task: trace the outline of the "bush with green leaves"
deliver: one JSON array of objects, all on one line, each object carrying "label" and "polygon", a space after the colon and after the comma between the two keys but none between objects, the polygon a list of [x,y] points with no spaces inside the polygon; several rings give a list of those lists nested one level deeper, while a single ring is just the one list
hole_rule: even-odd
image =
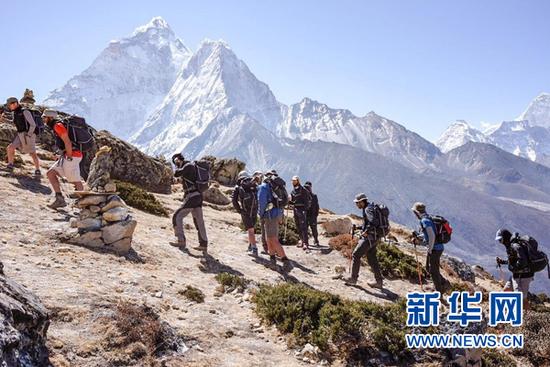
[{"label": "bush with green leaves", "polygon": [[187,285],[185,289],[181,290],[177,293],[185,297],[189,300],[198,303],[203,303],[205,298],[204,293],[199,289],[189,285]]},{"label": "bush with green leaves", "polygon": [[224,292],[229,292],[237,289],[242,292],[248,285],[249,281],[243,277],[233,274],[226,272],[221,272],[216,275],[215,278],[222,287]]},{"label": "bush with green leaves", "polygon": [[160,203],[154,195],[135,185],[127,182],[119,181],[115,181],[117,187],[117,191],[120,193],[120,197],[130,206],[148,213],[160,216],[166,217],[168,216],[168,212],[164,206]]},{"label": "bush with green leaves", "polygon": [[362,349],[387,351],[403,361],[409,360],[412,356],[405,347],[406,317],[404,300],[386,306],[370,302],[345,300],[338,296],[310,288],[304,285],[284,283],[277,285],[261,285],[253,300],[256,306],[256,311],[263,321],[275,325],[280,332],[292,334],[295,341],[300,345],[310,343],[318,346],[327,357],[336,356],[347,359],[354,355],[361,355],[357,351]]},{"label": "bush with green leaves", "polygon": [[482,353],[482,363],[484,367],[492,367],[511,366],[515,366],[516,364],[514,360],[508,355],[500,351],[493,349],[484,349]]}]

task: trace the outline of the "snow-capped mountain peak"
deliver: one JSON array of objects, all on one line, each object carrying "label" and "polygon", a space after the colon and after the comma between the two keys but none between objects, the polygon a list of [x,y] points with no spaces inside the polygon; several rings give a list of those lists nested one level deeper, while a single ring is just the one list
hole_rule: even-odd
[{"label": "snow-capped mountain peak", "polygon": [[550,128],[550,93],[541,93],[531,102],[527,108],[516,120],[528,120],[531,126],[540,126]]},{"label": "snow-capped mountain peak", "polygon": [[175,34],[162,18],[156,17],[147,24],[136,29],[131,36],[117,41],[111,41],[107,46],[86,70],[70,79],[64,86],[51,92],[43,103],[48,106],[71,113],[82,115],[97,129],[106,129],[123,138],[127,138],[140,127],[154,108],[160,103],[175,81],[178,72],[191,56],[191,52]]},{"label": "snow-capped mountain peak", "polygon": [[486,142],[487,140],[484,134],[470,125],[470,124],[463,120],[457,120],[448,127],[447,129],[436,142],[441,151],[445,153],[465,144],[468,142]]},{"label": "snow-capped mountain peak", "polygon": [[216,117],[230,109],[235,109],[239,113],[248,115],[274,132],[277,122],[281,121],[284,108],[275,98],[269,87],[254,76],[243,61],[239,59],[224,41],[204,40],[180,74],[164,100],[152,114],[143,127],[131,138],[132,142],[150,154],[166,154],[176,151],[180,151],[194,138],[201,134]]}]

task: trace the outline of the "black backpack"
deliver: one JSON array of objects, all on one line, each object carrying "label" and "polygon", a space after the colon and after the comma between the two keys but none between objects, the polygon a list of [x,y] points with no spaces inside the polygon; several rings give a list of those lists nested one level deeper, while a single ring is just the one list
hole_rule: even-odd
[{"label": "black backpack", "polygon": [[438,215],[429,216],[435,227],[436,243],[443,244],[450,242],[453,230],[448,221],[443,217]]},{"label": "black backpack", "polygon": [[69,117],[62,120],[61,122],[67,130],[69,138],[71,141],[73,148],[82,152],[86,152],[92,150],[94,146],[94,139],[93,132],[89,125],[86,123],[85,119],[79,116],[74,115]]},{"label": "black backpack", "polygon": [[543,251],[538,250],[538,243],[533,237],[527,236],[523,236],[518,238],[518,243],[522,246],[527,250],[529,266],[530,271],[534,273],[539,272],[547,268],[549,277],[550,279],[550,268],[547,256]]},{"label": "black backpack", "polygon": [[373,206],[374,212],[374,216],[377,220],[377,224],[376,228],[377,234],[385,237],[389,233],[390,229],[390,225],[389,216],[390,212],[389,208],[384,205],[380,204],[374,204]]},{"label": "black backpack", "polygon": [[237,189],[239,192],[238,196],[242,211],[249,214],[250,216],[254,215],[254,211],[257,210],[257,194],[256,185],[254,181],[250,178],[246,178],[239,182]]},{"label": "black backpack", "polygon": [[39,135],[44,131],[45,127],[45,125],[42,118],[42,114],[43,113],[38,110],[30,109],[25,109],[30,112],[36,125],[35,127],[34,134]]},{"label": "black backpack", "polygon": [[285,207],[288,203],[288,193],[286,189],[286,182],[280,177],[276,176],[269,181],[272,195],[274,200],[272,202],[274,206],[281,209]]},{"label": "black backpack", "polygon": [[196,171],[196,180],[194,184],[198,191],[202,193],[209,189],[210,175],[210,163],[204,159],[200,161],[196,161],[192,163],[195,167]]}]

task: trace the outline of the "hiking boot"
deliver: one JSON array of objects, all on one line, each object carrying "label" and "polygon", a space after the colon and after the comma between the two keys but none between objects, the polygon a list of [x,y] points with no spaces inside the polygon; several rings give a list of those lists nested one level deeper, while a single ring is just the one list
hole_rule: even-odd
[{"label": "hiking boot", "polygon": [[182,248],[186,248],[186,241],[184,240],[179,240],[175,241],[169,242],[170,245],[175,247]]},{"label": "hiking boot", "polygon": [[204,252],[207,252],[207,245],[201,245],[193,247],[193,249]]},{"label": "hiking boot", "polygon": [[34,171],[34,175],[37,176],[41,176],[41,172],[40,169],[37,169]]},{"label": "hiking boot", "polygon": [[355,278],[349,277],[344,280],[345,285],[349,286],[353,286],[357,284],[357,278]]},{"label": "hiking boot", "polygon": [[257,257],[258,255],[258,248],[256,246],[252,246],[250,252],[252,256]]},{"label": "hiking boot", "polygon": [[67,206],[67,204],[63,196],[61,195],[56,195],[55,200],[50,204],[47,206],[53,209],[59,208]]},{"label": "hiking boot", "polygon": [[252,249],[252,245],[250,244],[249,243],[247,250],[248,253],[251,253]]},{"label": "hiking boot", "polygon": [[6,169],[8,172],[12,172],[14,170],[15,166],[13,163],[9,163],[6,167]]},{"label": "hiking boot", "polygon": [[367,282],[367,285],[372,288],[376,288],[381,289],[383,288],[383,281],[381,280],[377,280],[374,282]]},{"label": "hiking boot", "polygon": [[269,267],[273,269],[276,269],[277,265],[276,256],[274,255],[270,255],[269,263]]},{"label": "hiking boot", "polygon": [[319,247],[320,247],[320,243],[318,241],[314,243],[314,246]]},{"label": "hiking boot", "polygon": [[281,260],[283,261],[283,265],[282,270],[285,272],[290,272],[293,268],[293,266],[291,262],[288,258]]}]

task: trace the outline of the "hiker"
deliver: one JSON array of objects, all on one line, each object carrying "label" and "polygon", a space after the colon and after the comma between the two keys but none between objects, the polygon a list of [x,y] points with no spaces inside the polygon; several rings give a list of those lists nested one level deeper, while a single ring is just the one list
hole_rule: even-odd
[{"label": "hiker", "polygon": [[317,226],[319,211],[319,204],[317,195],[313,193],[312,188],[312,184],[309,180],[303,185],[309,192],[311,196],[311,205],[307,213],[307,219],[308,225],[311,230],[314,240],[314,245],[318,247],[320,246],[318,238],[318,230]]},{"label": "hiker", "polygon": [[172,219],[173,227],[177,242],[170,242],[171,245],[182,249],[186,248],[186,238],[184,232],[184,226],[183,221],[186,216],[191,213],[195,227],[198,234],[199,246],[193,248],[205,252],[207,251],[208,242],[203,215],[203,196],[198,184],[197,162],[193,162],[186,160],[182,154],[178,153],[171,158],[175,166],[175,171],[174,176],[181,179],[184,192],[183,203],[174,213]]},{"label": "hiker", "polygon": [[[264,230],[264,220],[261,218],[259,218],[260,228],[261,233],[260,238],[261,236],[262,250],[261,254],[267,255],[268,253],[268,248]],[[252,177],[257,187],[262,184],[264,177],[264,175],[262,171],[255,171]]]},{"label": "hiker", "polygon": [[13,113],[13,121],[17,130],[17,134],[13,141],[7,147],[7,154],[8,164],[6,168],[9,171],[13,171],[14,167],[15,151],[17,148],[21,153],[30,154],[34,164],[35,169],[34,174],[37,176],[41,175],[39,159],[36,152],[36,129],[37,125],[30,111],[21,106],[17,98],[13,97],[8,98],[6,103],[8,110]]},{"label": "hiker", "polygon": [[65,207],[67,204],[62,194],[59,179],[59,177],[63,177],[74,186],[75,190],[79,191],[83,191],[83,184],[80,173],[80,163],[83,157],[83,153],[76,148],[75,144],[70,140],[67,128],[59,118],[58,114],[55,110],[46,109],[43,113],[42,118],[44,122],[54,133],[56,141],[55,145],[61,150],[59,157],[47,172],[47,176],[55,193],[55,200],[48,206],[53,209]]},{"label": "hiker", "polygon": [[548,260],[545,254],[538,250],[538,244],[532,237],[526,236],[521,236],[517,233],[513,234],[507,229],[503,228],[497,231],[495,240],[505,246],[507,255],[507,259],[496,257],[497,266],[504,265],[508,265],[508,269],[512,272],[512,276],[508,280],[504,286],[504,291],[514,291],[523,293],[523,305],[526,310],[530,309],[528,298],[529,287],[534,278],[534,273],[548,267]]},{"label": "hiker", "polygon": [[352,253],[352,267],[351,276],[345,280],[345,285],[354,285],[357,283],[361,262],[362,255],[367,255],[367,261],[375,277],[375,281],[366,283],[371,287],[383,289],[383,279],[377,257],[377,246],[379,242],[383,237],[379,235],[378,230],[380,226],[380,221],[379,217],[376,213],[375,205],[369,202],[367,197],[363,192],[355,196],[354,202],[358,208],[362,210],[363,222],[359,241]]},{"label": "hiker", "polygon": [[241,216],[243,225],[248,234],[248,248],[247,252],[255,256],[259,255],[256,243],[255,228],[257,220],[258,205],[257,196],[257,184],[254,177],[250,177],[246,171],[239,172],[237,183],[232,195],[232,202],[235,209]]},{"label": "hiker", "polygon": [[444,250],[444,240],[438,239],[438,231],[434,222],[434,219],[427,213],[425,204],[418,202],[413,205],[411,209],[420,222],[420,227],[422,234],[418,239],[427,247],[427,253],[426,266],[434,285],[435,290],[443,294],[450,284],[441,274],[440,269],[440,260]]},{"label": "hiker", "polygon": [[293,207],[294,220],[301,240],[297,246],[309,251],[308,219],[307,214],[308,210],[310,209],[312,200],[310,192],[301,185],[299,176],[293,176],[292,181],[293,189],[290,195],[290,203]]},{"label": "hiker", "polygon": [[263,221],[262,232],[266,239],[268,250],[270,257],[270,264],[273,268],[276,267],[276,254],[283,261],[283,271],[290,271],[292,267],[279,240],[279,226],[282,222],[283,210],[284,205],[280,204],[276,197],[275,188],[276,183],[274,181],[278,179],[277,172],[274,170],[266,172],[264,181],[258,188],[258,214]]}]

